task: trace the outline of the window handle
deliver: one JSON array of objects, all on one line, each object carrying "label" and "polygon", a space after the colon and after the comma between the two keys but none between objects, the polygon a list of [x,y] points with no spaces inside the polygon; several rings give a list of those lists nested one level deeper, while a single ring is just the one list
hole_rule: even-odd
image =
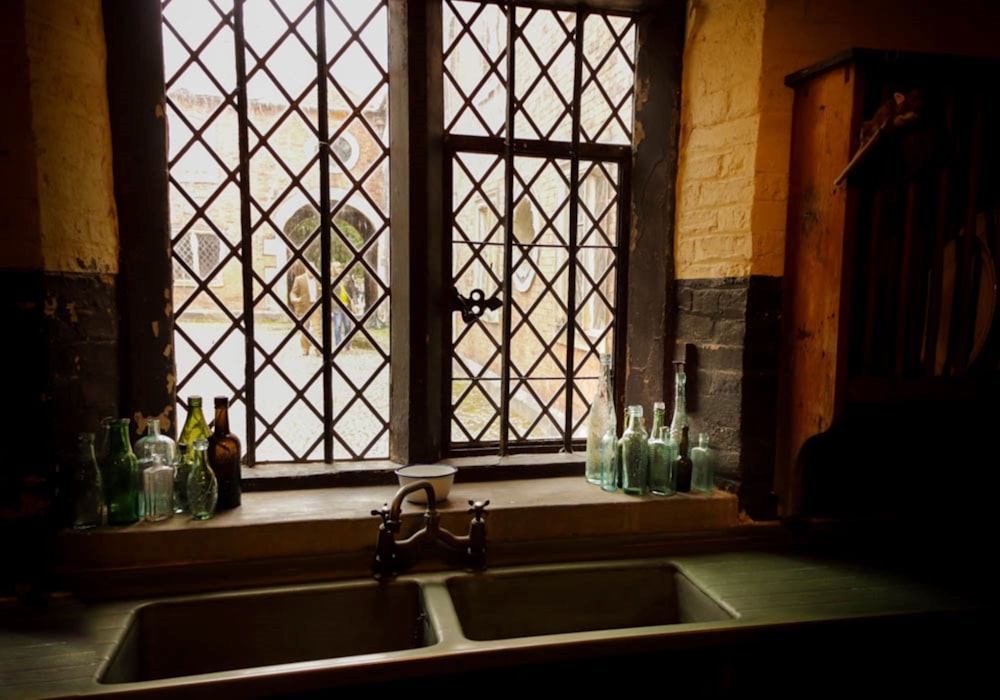
[{"label": "window handle", "polygon": [[503,303],[499,296],[499,290],[490,298],[486,300],[484,291],[480,289],[473,289],[467,297],[462,296],[458,289],[453,287],[452,311],[460,311],[463,320],[468,324],[481,317],[486,310],[495,310],[501,307]]}]

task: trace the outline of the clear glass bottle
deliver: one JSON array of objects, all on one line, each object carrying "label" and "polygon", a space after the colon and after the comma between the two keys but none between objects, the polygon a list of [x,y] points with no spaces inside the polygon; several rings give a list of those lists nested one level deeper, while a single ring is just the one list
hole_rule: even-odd
[{"label": "clear glass bottle", "polygon": [[161,433],[159,417],[146,419],[146,434],[136,440],[133,449],[138,460],[140,476],[140,484],[142,492],[140,500],[140,517],[148,519],[146,508],[150,501],[146,489],[147,481],[144,472],[154,466],[154,456],[160,465],[166,465],[172,471],[175,467],[177,459],[177,451],[176,444],[173,439]]},{"label": "clear glass bottle", "polygon": [[241,506],[241,443],[237,436],[230,432],[229,415],[229,399],[224,396],[217,396],[214,400],[215,415],[213,432],[208,439],[208,462],[218,481],[218,509],[229,509]]},{"label": "clear glass bottle", "polygon": [[88,432],[84,432],[77,435],[77,459],[74,470],[73,489],[73,513],[72,528],[77,529],[87,529],[99,526],[103,523],[103,518],[105,503],[101,474],[95,454],[95,434]]},{"label": "clear glass bottle", "polygon": [[608,455],[606,435],[610,432],[617,437],[617,423],[614,405],[611,363],[611,354],[600,354],[600,377],[596,393],[589,410],[586,455],[585,479],[590,483],[599,485],[603,483],[602,474],[605,470],[607,459],[614,459],[614,445]]},{"label": "clear glass bottle", "polygon": [[602,490],[609,492],[617,490],[620,480],[620,455],[619,438],[617,434],[617,417],[608,424],[600,445],[601,457],[601,480],[600,485]]},{"label": "clear glass bottle", "polygon": [[155,455],[159,455],[161,464],[172,467],[178,462],[178,451],[176,442],[170,436],[162,434],[160,420],[157,416],[146,420],[146,434],[135,441],[134,450],[138,460],[150,459]]},{"label": "clear glass bottle", "polygon": [[622,489],[628,495],[643,495],[647,492],[648,484],[648,437],[643,420],[643,409],[641,405],[633,405],[628,407],[628,424],[620,440]]},{"label": "clear glass bottle", "polygon": [[688,426],[688,419],[686,409],[686,382],[685,363],[681,361],[674,361],[675,373],[675,388],[673,414],[670,426],[670,433],[675,442],[680,443],[681,433],[681,429]]},{"label": "clear glass bottle", "polygon": [[660,401],[653,402],[652,423],[649,433],[651,439],[658,435],[659,428],[665,425],[665,403]]},{"label": "clear glass bottle", "polygon": [[163,463],[160,454],[154,454],[142,461],[151,463],[142,471],[143,483],[143,493],[145,501],[145,512],[144,517],[147,521],[156,522],[170,518],[174,514],[173,505],[174,467]]},{"label": "clear glass bottle", "polygon": [[685,424],[681,429],[681,436],[678,446],[678,455],[675,462],[676,466],[676,488],[677,492],[689,492],[691,489],[691,485],[693,465],[689,453],[689,441],[688,437],[689,427]]},{"label": "clear glass bottle", "polygon": [[709,433],[701,432],[699,436],[698,445],[691,450],[692,473],[691,486],[692,491],[710,492],[714,489],[715,451],[709,446]]},{"label": "clear glass bottle", "polygon": [[186,491],[189,511],[194,519],[201,520],[209,519],[214,515],[218,499],[218,482],[208,463],[207,457],[208,445],[208,439],[200,438],[194,441],[192,449],[188,451],[192,456]]},{"label": "clear glass bottle", "polygon": [[182,443],[187,446],[187,450],[179,460],[175,472],[174,497],[174,513],[183,513],[188,511],[188,504],[187,489],[188,479],[195,456],[193,446],[195,441],[201,439],[207,440],[211,432],[202,410],[202,397],[195,395],[188,398],[188,414],[178,439],[178,443]]},{"label": "clear glass bottle", "polygon": [[118,525],[134,523],[140,519],[140,482],[138,462],[132,449],[129,433],[130,419],[126,418],[113,419],[110,425],[109,444],[109,452],[104,465],[103,474],[105,493],[107,504],[107,520],[109,525]]},{"label": "clear glass bottle", "polygon": [[676,472],[677,444],[670,436],[668,426],[661,425],[656,434],[650,436],[649,447],[649,489],[651,493],[658,495],[673,495],[676,491]]}]

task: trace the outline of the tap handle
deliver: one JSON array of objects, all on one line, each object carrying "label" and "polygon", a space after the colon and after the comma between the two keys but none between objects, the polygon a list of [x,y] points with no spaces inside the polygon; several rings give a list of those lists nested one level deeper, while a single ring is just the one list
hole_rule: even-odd
[{"label": "tap handle", "polygon": [[473,515],[473,521],[482,521],[486,507],[490,502],[489,500],[483,501],[477,501],[469,500],[468,502],[471,507],[468,511],[468,513]]},{"label": "tap handle", "polygon": [[375,509],[371,511],[371,516],[380,516],[384,526],[389,527],[391,515],[391,510],[389,504],[385,503],[381,509]]}]

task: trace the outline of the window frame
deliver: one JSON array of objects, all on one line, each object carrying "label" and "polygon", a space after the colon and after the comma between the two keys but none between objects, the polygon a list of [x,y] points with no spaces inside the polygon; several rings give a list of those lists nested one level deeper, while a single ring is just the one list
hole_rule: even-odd
[{"label": "window frame", "polygon": [[[302,487],[301,475],[334,476],[337,482],[353,473],[363,483],[391,477],[391,468],[400,464],[448,460],[442,425],[450,402],[448,333],[450,290],[448,213],[442,184],[444,168],[441,2],[389,0],[389,71],[425,76],[424,80],[390,80],[390,182],[392,335],[391,339],[390,456],[387,462],[269,465],[244,470],[249,479]],[[621,194],[630,219],[626,279],[632,280],[624,294],[626,336],[615,357],[617,402],[649,404],[664,397],[674,352],[673,231],[682,53],[685,15],[683,2],[608,0],[586,3],[594,9],[637,12],[637,86],[635,116],[638,147],[633,149],[631,192]],[[118,124],[132,118],[130,137],[114,139],[116,192],[119,209],[122,270],[139,265],[151,275],[119,275],[120,298],[161,298],[172,281],[172,264],[166,246],[148,245],[151,235],[169,243],[163,118],[136,120],[144,108],[132,91],[158,66],[160,81],[149,90],[164,104],[159,0],[132,9],[132,37],[117,36],[122,45],[109,48],[109,69],[126,73],[127,80],[109,82],[109,98]],[[149,376],[149,357],[164,350],[160,341],[140,347],[124,342],[122,373],[136,380],[122,382],[121,405],[179,408],[171,380],[172,360],[156,370],[163,382]],[[522,455],[501,459],[494,455],[449,460],[490,479],[572,473],[582,470],[583,453]],[[123,340],[146,328],[154,307],[135,303],[122,310]],[[143,196],[127,202],[118,185],[125,182],[143,188]],[[132,3],[105,0],[106,15]],[[143,57],[123,65],[127,48]],[[555,1],[545,6],[576,7],[576,3]],[[425,313],[437,307],[441,314]]]},{"label": "window frame", "polygon": [[[424,314],[410,314],[412,308],[447,307],[450,289],[443,265],[450,261],[447,201],[442,185],[449,152],[444,136],[441,2],[407,3],[390,0],[390,72],[408,69],[427,79],[390,87],[390,142],[393,146],[389,181],[406,185],[393,187],[390,215],[396,234],[407,233],[393,238],[393,361],[391,415],[404,417],[390,439],[391,459],[405,463],[442,460],[448,456],[443,425],[450,404],[449,365],[450,314],[442,314],[441,323],[434,323]],[[639,146],[633,148],[631,181],[636,184],[620,195],[630,218],[627,265],[619,277],[632,281],[618,298],[625,311],[625,335],[615,354],[615,393],[620,412],[625,402],[647,404],[664,399],[671,368],[673,339],[673,224],[684,13],[682,4],[665,2],[590,2],[592,9],[637,12],[636,102],[635,127]],[[491,466],[520,461],[493,456],[481,460]],[[567,2],[529,3],[516,4],[577,7]],[[396,262],[411,261],[404,274],[396,274]],[[422,288],[421,272],[435,282]],[[532,468],[547,462],[545,456],[537,455]],[[412,146],[406,154],[399,153],[397,143]],[[675,42],[651,39],[663,35],[673,35]],[[416,234],[427,231],[423,248]],[[652,284],[637,286],[636,280],[649,280]],[[472,466],[467,458],[454,461]]]}]

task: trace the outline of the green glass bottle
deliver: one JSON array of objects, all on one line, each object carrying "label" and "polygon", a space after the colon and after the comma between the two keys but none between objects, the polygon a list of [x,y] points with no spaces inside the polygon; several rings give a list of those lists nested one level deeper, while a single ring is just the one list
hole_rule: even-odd
[{"label": "green glass bottle", "polygon": [[112,421],[110,425],[109,442],[109,451],[103,469],[104,482],[107,505],[107,520],[109,525],[120,525],[134,523],[140,519],[140,487],[138,461],[132,449],[129,434],[130,418],[119,418]]},{"label": "green glass bottle", "polygon": [[211,432],[202,410],[202,396],[193,395],[188,398],[188,414],[177,442],[186,445],[183,455],[178,461],[175,472],[174,497],[174,513],[183,513],[188,512],[188,502],[187,491],[188,479],[195,457],[193,446],[196,440],[203,439],[207,440]]},{"label": "green glass bottle", "polygon": [[229,413],[229,399],[223,395],[214,398],[215,415],[213,432],[208,439],[208,463],[217,478],[219,493],[217,506],[219,510],[234,508],[241,505],[241,444],[239,439],[230,432]]},{"label": "green glass bottle", "polygon": [[205,520],[214,516],[218,500],[218,482],[208,463],[207,453],[208,449],[208,439],[201,438],[194,441],[193,448],[189,451],[192,457],[186,490],[189,510],[193,518],[197,520]]},{"label": "green glass bottle", "polygon": [[643,409],[641,405],[628,406],[628,424],[620,440],[622,490],[628,495],[643,495],[647,492],[648,484],[648,435],[643,424]]}]

